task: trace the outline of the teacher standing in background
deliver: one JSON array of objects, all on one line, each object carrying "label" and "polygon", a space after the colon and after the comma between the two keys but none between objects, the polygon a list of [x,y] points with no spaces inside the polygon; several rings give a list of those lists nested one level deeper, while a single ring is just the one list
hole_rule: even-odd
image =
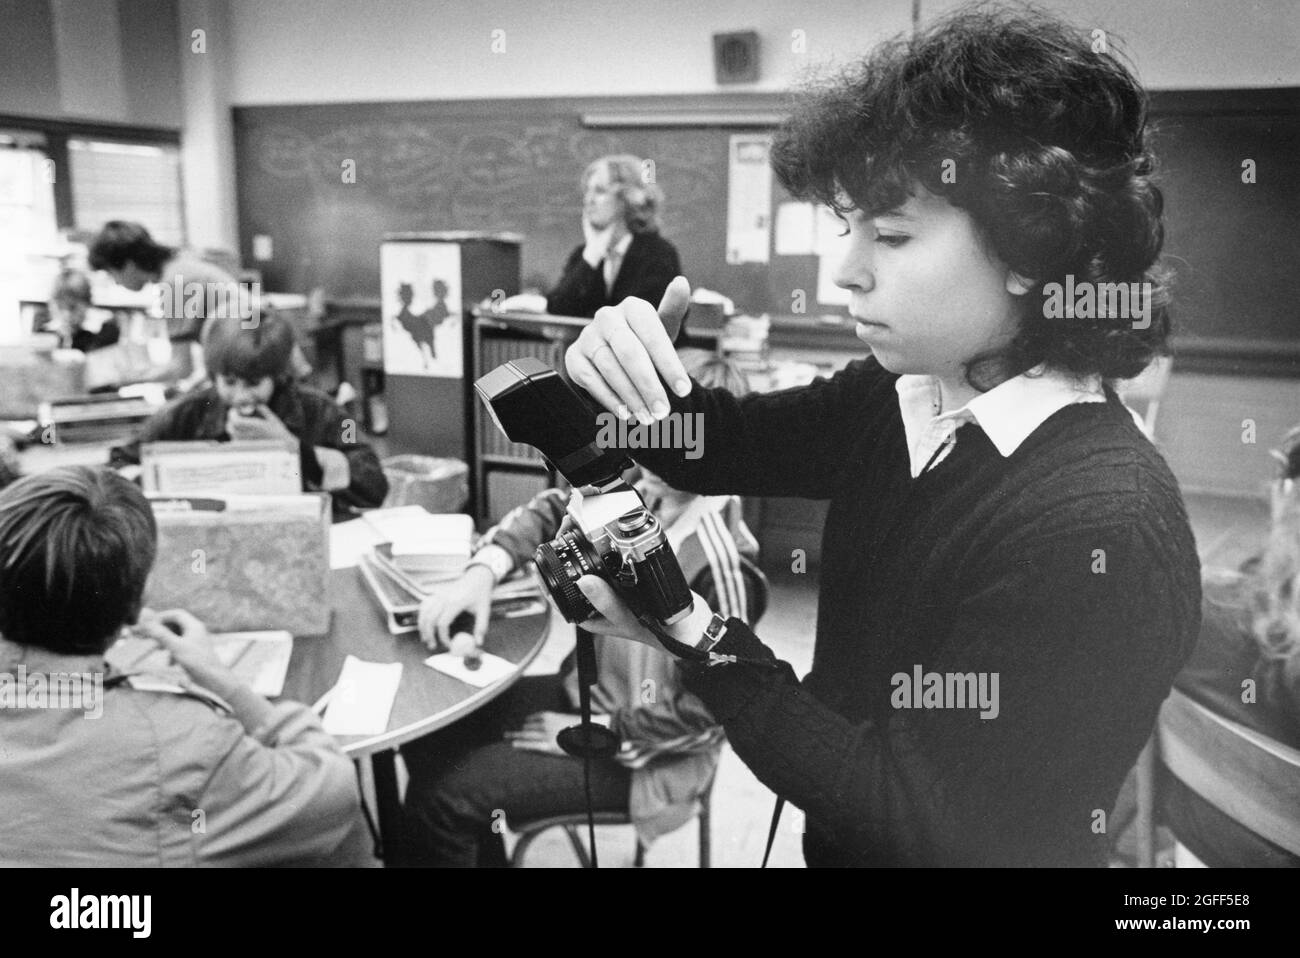
[{"label": "teacher standing in background", "polygon": [[603,306],[616,305],[631,296],[659,303],[669,282],[682,271],[676,248],[658,233],[658,215],[663,196],[657,185],[645,180],[643,162],[633,155],[613,155],[600,158],[589,165],[581,178],[584,201],[582,223],[585,240],[568,258],[561,279],[547,297],[547,310],[552,314],[591,318]]}]

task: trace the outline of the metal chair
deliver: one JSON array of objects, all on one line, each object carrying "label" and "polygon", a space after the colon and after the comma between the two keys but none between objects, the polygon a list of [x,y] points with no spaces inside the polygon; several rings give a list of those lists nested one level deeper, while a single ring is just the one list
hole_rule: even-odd
[{"label": "metal chair", "polygon": [[[510,867],[522,867],[526,853],[535,839],[551,828],[562,828],[582,868],[592,868],[591,856],[581,832],[587,825],[587,817],[584,811],[545,818],[519,824],[514,829],[519,835],[510,857]],[[714,783],[712,779],[700,797],[699,826],[699,868],[711,867],[711,798]],[[631,819],[628,811],[605,811],[594,813],[594,825],[631,825]],[[638,839],[635,850],[634,867],[644,867],[645,848]]]},{"label": "metal chair", "polygon": [[[521,867],[529,847],[540,834],[552,828],[563,828],[571,846],[582,867],[591,868],[591,857],[580,831],[588,825],[586,812],[576,812],[519,823],[512,828],[519,836],[511,854],[510,863],[512,867]],[[743,555],[739,558],[745,583],[748,620],[751,627],[755,627],[765,612],[769,602],[770,586],[768,579],[758,566]],[[711,798],[717,772],[699,797],[699,868],[709,868],[711,864]],[[595,825],[627,825],[632,823],[628,811],[595,812],[594,817]],[[645,850],[638,839],[634,859],[634,867],[643,867]],[[716,596],[702,591],[701,598],[716,606]]]}]

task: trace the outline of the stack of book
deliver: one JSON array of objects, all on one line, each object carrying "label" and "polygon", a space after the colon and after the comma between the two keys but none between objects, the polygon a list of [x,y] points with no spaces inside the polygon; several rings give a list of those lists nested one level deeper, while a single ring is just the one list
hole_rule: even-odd
[{"label": "stack of book", "polygon": [[[364,579],[385,614],[390,632],[397,635],[418,629],[418,613],[421,603],[441,585],[455,580],[463,574],[472,554],[474,535],[473,523],[469,516],[457,514],[434,515],[415,506],[367,513],[362,521],[373,528],[377,539],[369,550],[359,555],[357,563]],[[544,611],[546,606],[532,576],[511,579],[499,585],[493,594],[493,617],[510,617]]]}]

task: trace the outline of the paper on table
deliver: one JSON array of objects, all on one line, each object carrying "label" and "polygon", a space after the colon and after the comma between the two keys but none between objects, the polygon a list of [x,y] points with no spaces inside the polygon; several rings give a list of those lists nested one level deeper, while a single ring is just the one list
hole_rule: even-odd
[{"label": "paper on table", "polygon": [[393,540],[405,526],[430,514],[421,506],[417,505],[374,510],[366,513],[364,517],[333,525],[330,530],[330,554],[331,570],[357,566],[361,555],[368,554],[376,545]]},{"label": "paper on table", "polygon": [[348,654],[322,723],[325,731],[333,735],[369,735],[382,733],[386,730],[401,678],[402,663],[372,663]]},{"label": "paper on table", "polygon": [[358,566],[361,556],[367,554],[382,540],[374,528],[363,519],[357,519],[333,525],[330,530],[329,544],[330,550],[330,569],[338,569]]},{"label": "paper on table", "polygon": [[293,640],[289,631],[269,631],[213,634],[212,639],[214,651],[218,658],[255,692],[269,698],[278,697],[282,692],[293,648]]},{"label": "paper on table", "polygon": [[452,676],[476,687],[483,688],[511,674],[516,669],[515,665],[504,659],[486,652],[481,652],[481,666],[476,670],[466,669],[464,657],[448,653],[436,654],[424,660],[425,664],[439,671]]},{"label": "paper on table", "polygon": [[414,505],[367,511],[361,518],[337,524],[330,528],[330,560],[332,569],[358,566],[360,556],[368,553],[380,543],[393,542],[395,554],[421,547],[433,548],[449,537],[461,543],[460,550],[468,554],[468,545],[473,533],[472,521],[468,516],[431,514],[423,506]]}]

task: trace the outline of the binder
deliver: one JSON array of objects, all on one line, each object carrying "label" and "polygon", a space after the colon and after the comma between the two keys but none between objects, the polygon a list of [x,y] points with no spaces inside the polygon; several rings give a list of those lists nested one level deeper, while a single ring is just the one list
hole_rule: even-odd
[{"label": "binder", "polygon": [[157,556],[145,590],[145,603],[156,609],[185,608],[199,618],[213,632],[284,630],[296,636],[328,633],[332,609],[328,587],[330,500],[327,493],[312,493],[289,496],[212,496],[207,498],[150,496],[158,529]]}]

